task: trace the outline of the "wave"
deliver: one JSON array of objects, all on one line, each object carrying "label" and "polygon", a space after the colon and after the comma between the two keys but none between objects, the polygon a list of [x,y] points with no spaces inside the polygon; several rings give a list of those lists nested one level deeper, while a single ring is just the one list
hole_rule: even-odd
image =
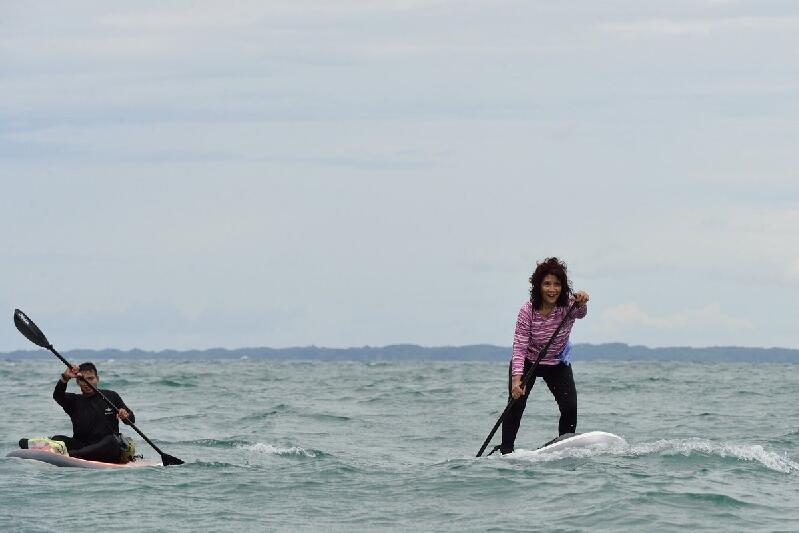
[{"label": "wave", "polygon": [[196,439],[192,440],[180,441],[181,444],[214,448],[226,448],[239,447],[247,443],[248,441],[241,439]]},{"label": "wave", "polygon": [[341,422],[347,422],[353,419],[348,416],[342,415],[338,415],[322,413],[309,413],[302,416],[318,421]]},{"label": "wave", "polygon": [[585,447],[565,448],[560,450],[548,451],[545,453],[541,453],[537,450],[516,449],[513,454],[500,457],[512,460],[521,460],[533,462],[548,462],[572,458],[582,459],[604,455],[623,453],[628,448],[624,445],[615,445],[610,447],[599,446],[597,447]]},{"label": "wave", "polygon": [[162,378],[152,382],[153,385],[159,385],[168,387],[173,388],[195,388],[198,386],[196,384],[188,381],[178,381],[168,378]]},{"label": "wave", "polygon": [[277,415],[292,414],[296,412],[295,409],[285,404],[280,404],[268,411],[265,411],[250,413],[238,419],[239,422],[256,421],[264,421]]},{"label": "wave", "polygon": [[799,472],[799,464],[784,454],[768,451],[760,445],[717,443],[697,438],[688,439],[664,439],[649,443],[616,445],[607,447],[567,448],[542,454],[535,450],[517,449],[514,454],[504,457],[508,459],[535,462],[549,462],[572,458],[587,458],[608,455],[620,457],[630,456],[637,457],[657,455],[665,457],[681,455],[686,457],[695,456],[715,457],[757,463],[770,470],[783,473]]},{"label": "wave", "polygon": [[265,443],[258,442],[254,444],[237,445],[238,448],[255,453],[267,455],[274,455],[294,457],[316,458],[324,454],[317,450],[307,450],[301,447],[296,446],[284,448]]},{"label": "wave", "polygon": [[747,445],[723,443],[717,443],[697,438],[689,439],[665,439],[650,443],[644,443],[631,446],[623,453],[639,456],[658,454],[664,456],[682,455],[688,457],[694,454],[724,458],[733,458],[739,460],[756,462],[771,470],[784,473],[799,472],[799,464],[783,454],[767,451],[760,445]]}]

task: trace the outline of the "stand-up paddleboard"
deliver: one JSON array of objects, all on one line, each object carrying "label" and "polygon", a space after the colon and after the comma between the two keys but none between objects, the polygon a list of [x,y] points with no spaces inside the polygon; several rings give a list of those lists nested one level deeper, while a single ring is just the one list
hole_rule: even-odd
[{"label": "stand-up paddleboard", "polygon": [[51,452],[46,450],[36,449],[21,449],[10,452],[5,456],[39,461],[62,467],[72,467],[96,469],[109,469],[132,468],[150,466],[162,466],[161,461],[142,459],[123,464],[109,463],[97,461],[86,460],[74,457],[70,457]]},{"label": "stand-up paddleboard", "polygon": [[562,435],[539,448],[529,452],[525,452],[525,456],[534,455],[542,455],[558,451],[570,449],[595,448],[604,448],[626,444],[626,441],[621,437],[611,433],[599,431],[593,431],[585,433],[570,433]]}]

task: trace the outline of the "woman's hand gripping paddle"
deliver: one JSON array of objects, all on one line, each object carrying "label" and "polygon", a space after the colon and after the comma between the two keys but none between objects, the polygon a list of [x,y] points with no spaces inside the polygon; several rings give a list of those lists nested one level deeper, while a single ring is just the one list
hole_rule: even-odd
[{"label": "woman's hand gripping paddle", "polygon": [[[535,371],[539,363],[547,352],[551,344],[559,332],[566,320],[570,315],[573,309],[577,306],[576,300],[568,310],[547,343],[540,352],[531,368],[523,376],[521,382],[525,391],[529,392],[532,387]],[[476,457],[481,457],[483,453],[499,427],[510,411],[512,407],[518,399],[510,397],[506,407],[495,424],[476,455]]]},{"label": "woman's hand gripping paddle", "polygon": [[[46,337],[33,321],[28,318],[21,310],[16,309],[14,313],[14,322],[17,329],[28,339],[35,344],[50,351],[69,368],[72,368],[69,362],[59,354],[49,342]],[[160,449],[130,421],[126,421],[126,424],[133,428],[161,457],[162,463],[164,466],[185,464],[182,460],[165,453]],[[119,410],[106,396],[90,383],[83,381],[96,393],[116,412]]]}]

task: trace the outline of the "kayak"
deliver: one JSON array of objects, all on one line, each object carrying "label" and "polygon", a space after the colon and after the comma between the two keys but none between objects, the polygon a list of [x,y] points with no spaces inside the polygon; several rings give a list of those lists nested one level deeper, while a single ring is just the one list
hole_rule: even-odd
[{"label": "kayak", "polygon": [[5,457],[13,457],[39,461],[61,467],[72,467],[96,469],[117,469],[132,468],[152,466],[162,466],[162,462],[155,460],[141,459],[122,464],[88,460],[67,456],[41,449],[19,449],[8,453]]}]

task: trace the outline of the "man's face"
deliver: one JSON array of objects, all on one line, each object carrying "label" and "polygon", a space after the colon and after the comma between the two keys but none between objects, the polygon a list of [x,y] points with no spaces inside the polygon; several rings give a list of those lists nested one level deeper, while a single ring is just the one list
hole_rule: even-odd
[{"label": "man's face", "polygon": [[95,394],[89,385],[87,385],[87,381],[96,388],[99,382],[99,378],[96,373],[90,370],[86,370],[81,372],[83,378],[77,380],[79,386],[82,392],[86,396],[90,396]]}]

